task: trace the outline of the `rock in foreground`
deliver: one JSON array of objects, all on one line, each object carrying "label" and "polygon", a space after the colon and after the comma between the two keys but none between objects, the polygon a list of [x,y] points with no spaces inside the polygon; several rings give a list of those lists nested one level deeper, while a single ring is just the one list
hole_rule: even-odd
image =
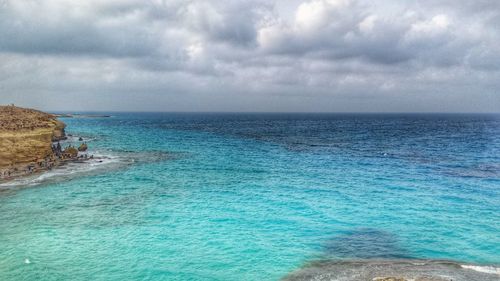
[{"label": "rock in foreground", "polygon": [[491,270],[477,271],[453,262],[445,261],[409,260],[387,261],[379,261],[367,260],[365,261],[322,261],[313,263],[288,275],[284,280],[295,281],[303,280],[328,281],[332,280],[339,281],[444,281],[496,281],[500,280],[497,269]]}]

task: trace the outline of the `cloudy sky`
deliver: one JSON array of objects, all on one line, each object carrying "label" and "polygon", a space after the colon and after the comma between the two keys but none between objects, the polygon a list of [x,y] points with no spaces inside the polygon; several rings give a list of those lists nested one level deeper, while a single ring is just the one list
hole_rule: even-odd
[{"label": "cloudy sky", "polygon": [[400,112],[500,112],[500,2],[496,0],[388,0],[380,1],[358,0],[234,0],[230,1],[190,0],[85,0],[0,0],[0,104],[10,103],[49,110],[187,111]]}]

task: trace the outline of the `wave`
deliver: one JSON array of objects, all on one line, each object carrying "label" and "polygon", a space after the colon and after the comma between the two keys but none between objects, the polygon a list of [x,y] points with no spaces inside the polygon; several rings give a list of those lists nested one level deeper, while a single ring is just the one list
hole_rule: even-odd
[{"label": "wave", "polygon": [[134,162],[128,159],[114,155],[106,154],[93,153],[94,158],[78,162],[68,162],[52,169],[28,176],[16,178],[10,181],[0,184],[0,189],[5,189],[34,186],[46,183],[54,183],[68,180],[78,176],[91,174],[99,171],[100,172],[123,167]]},{"label": "wave", "polygon": [[147,163],[151,163],[165,161],[177,157],[175,154],[158,151],[147,152],[119,151],[96,151],[87,151],[87,155],[93,155],[93,158],[80,161],[68,162],[61,165],[50,170],[27,176],[20,177],[0,184],[0,191],[16,189],[26,187],[31,187],[51,183],[56,183],[65,181],[80,177],[103,173],[124,168],[133,164],[135,165]]},{"label": "wave", "polygon": [[491,266],[487,266],[469,265],[461,265],[462,268],[469,269],[479,272],[491,274],[495,274],[500,276],[500,267]]}]

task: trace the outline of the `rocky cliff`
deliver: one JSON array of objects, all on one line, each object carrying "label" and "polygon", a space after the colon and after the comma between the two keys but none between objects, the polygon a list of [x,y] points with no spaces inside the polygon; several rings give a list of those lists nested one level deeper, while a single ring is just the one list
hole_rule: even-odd
[{"label": "rocky cliff", "polygon": [[0,169],[41,161],[48,157],[51,157],[53,153],[51,146],[53,141],[61,140],[65,138],[64,123],[56,119],[56,116],[32,109],[28,109],[11,106],[0,106]]}]

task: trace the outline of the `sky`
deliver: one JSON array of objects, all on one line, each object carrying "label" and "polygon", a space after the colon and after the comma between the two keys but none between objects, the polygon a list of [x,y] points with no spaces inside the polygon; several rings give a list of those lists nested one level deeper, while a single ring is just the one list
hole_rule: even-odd
[{"label": "sky", "polygon": [[500,112],[500,0],[387,0],[381,1],[359,0],[241,0],[221,1],[199,0],[85,0],[0,0],[0,104],[11,104],[48,110],[86,111],[206,111],[251,112]]}]

